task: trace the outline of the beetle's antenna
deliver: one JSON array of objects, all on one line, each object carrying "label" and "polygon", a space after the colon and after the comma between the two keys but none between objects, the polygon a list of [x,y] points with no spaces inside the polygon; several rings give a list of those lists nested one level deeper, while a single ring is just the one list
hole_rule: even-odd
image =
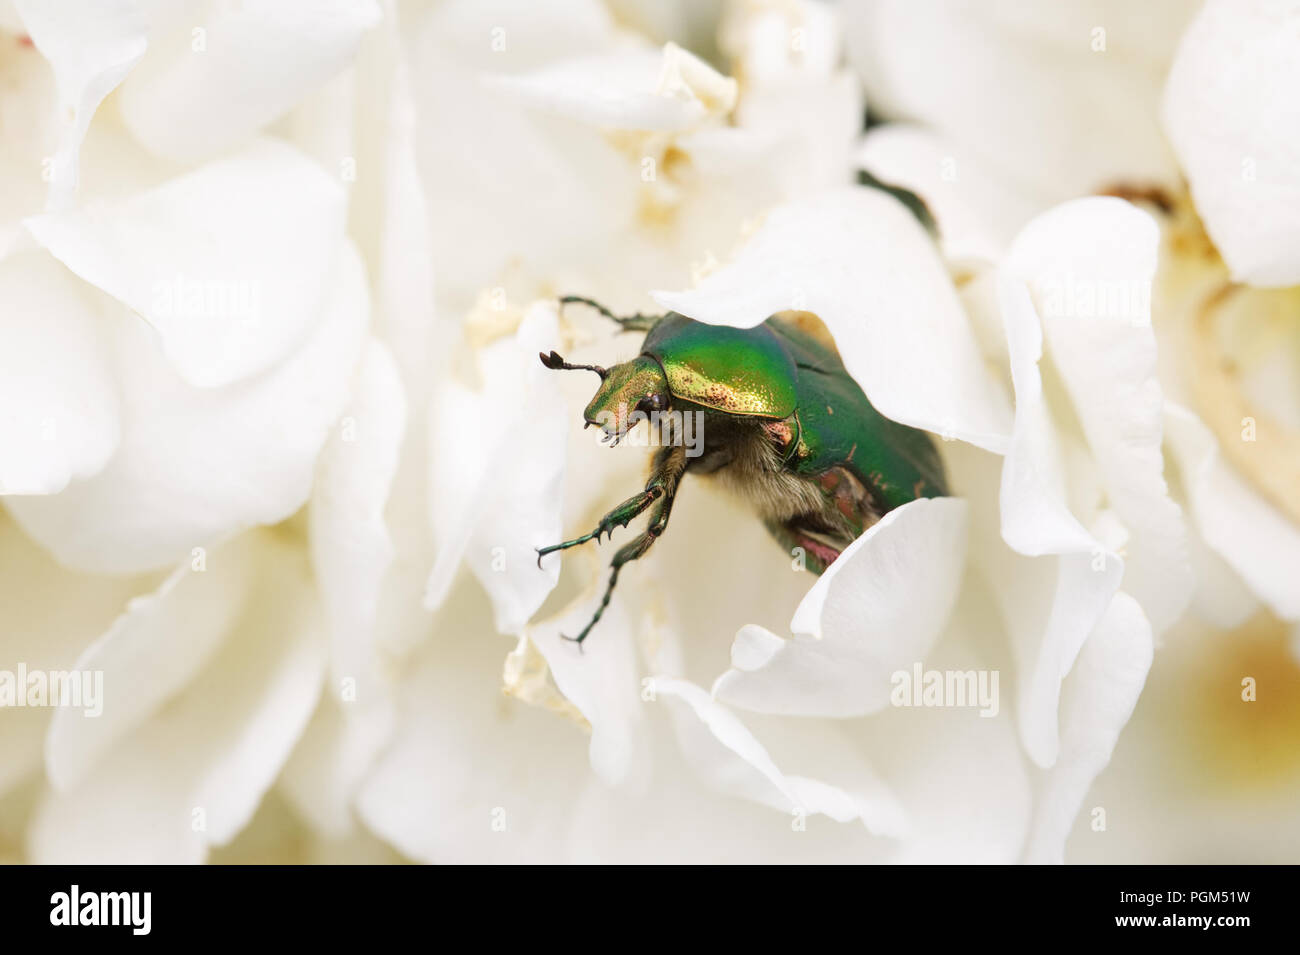
[{"label": "beetle's antenna", "polygon": [[543,365],[553,370],[588,370],[597,373],[603,381],[608,373],[606,369],[598,365],[578,364],[572,364],[565,361],[556,351],[552,350],[549,355],[539,351],[539,357]]},{"label": "beetle's antenna", "polygon": [[649,330],[664,316],[645,315],[638,313],[630,316],[620,317],[615,315],[602,305],[588,298],[577,296],[563,296],[559,298],[560,307],[573,303],[588,305],[610,320],[616,322],[626,331]]}]

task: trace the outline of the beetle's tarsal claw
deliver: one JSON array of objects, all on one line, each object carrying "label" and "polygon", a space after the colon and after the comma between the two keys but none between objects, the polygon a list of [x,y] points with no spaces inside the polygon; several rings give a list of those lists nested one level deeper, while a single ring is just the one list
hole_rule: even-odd
[{"label": "beetle's tarsal claw", "polygon": [[562,550],[581,542],[581,538],[577,541],[571,541],[539,548],[535,548],[537,555],[537,561],[539,569],[542,569],[542,558],[553,552]]}]

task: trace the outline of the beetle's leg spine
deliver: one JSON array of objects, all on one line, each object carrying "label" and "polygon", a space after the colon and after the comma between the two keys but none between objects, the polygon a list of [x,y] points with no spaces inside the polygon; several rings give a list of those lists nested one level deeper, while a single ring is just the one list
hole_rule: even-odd
[{"label": "beetle's leg spine", "polygon": [[672,446],[661,450],[657,456],[654,470],[646,491],[656,491],[656,505],[646,529],[639,535],[617,551],[611,563],[612,571],[603,597],[592,618],[577,637],[560,636],[578,644],[581,650],[582,643],[600,619],[609,603],[622,566],[644,555],[666,528],[673,504],[678,483],[685,468],[685,458],[684,447]]},{"label": "beetle's leg spine", "polygon": [[562,634],[562,638],[581,645],[601,618],[610,601],[622,567],[644,555],[665,529],[674,496],[670,495],[662,498],[656,513],[645,530],[617,552],[611,564],[611,574],[603,597],[593,616],[577,637],[568,637]]},{"label": "beetle's leg spine", "polygon": [[538,554],[538,566],[541,567],[541,558],[550,553],[586,543],[593,540],[599,543],[602,534],[607,534],[611,539],[614,528],[620,526],[626,528],[628,524],[646,509],[663,496],[665,488],[660,484],[652,481],[644,490],[624,501],[602,517],[595,530],[579,537],[559,544],[536,549]]},{"label": "beetle's leg spine", "polygon": [[601,602],[590,620],[577,637],[569,637],[563,634],[560,635],[562,639],[578,644],[580,651],[584,641],[601,618],[612,597],[612,593],[616,584],[621,567],[621,565],[614,564],[611,575]]}]

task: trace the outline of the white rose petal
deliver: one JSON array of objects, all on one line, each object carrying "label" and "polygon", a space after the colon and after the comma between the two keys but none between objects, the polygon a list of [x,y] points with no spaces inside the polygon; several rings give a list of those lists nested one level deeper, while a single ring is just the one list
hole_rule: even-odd
[{"label": "white rose petal", "polygon": [[694,291],[654,293],[661,305],[703,322],[752,328],[779,310],[795,309],[815,312],[832,332],[846,366],[879,412],[902,423],[950,435],[993,450],[1004,450],[1012,424],[1006,400],[980,359],[975,340],[937,250],[919,223],[900,202],[878,190],[856,188],[839,190],[783,205],[769,214],[760,230],[741,248],[734,262],[709,276]]},{"label": "white rose petal", "polygon": [[46,742],[46,770],[53,788],[67,792],[83,781],[112,747],[185,687],[218,650],[239,615],[244,612],[253,580],[259,535],[253,533],[220,547],[173,572],[155,593],[133,599],[111,627],[83,651],[74,665],[74,670],[103,674],[102,715],[89,719],[76,709],[56,710]]},{"label": "white rose petal", "polygon": [[339,702],[334,694],[324,694],[317,711],[284,767],[277,785],[297,810],[318,832],[331,839],[350,837],[357,831],[353,803],[379,753],[394,731],[395,709],[387,699],[371,705]]},{"label": "white rose petal", "polygon": [[1093,780],[1104,769],[1144,687],[1153,657],[1152,629],[1137,602],[1122,591],[1116,595],[1101,622],[1087,640],[1061,695],[1061,753],[1055,766],[1049,770],[1037,796],[1032,826],[1023,861],[1034,864],[1062,863],[1065,841]]},{"label": "white rose petal", "polygon": [[151,53],[121,90],[122,112],[128,127],[150,150],[163,157],[193,161],[236,146],[346,68],[356,52],[363,34],[379,21],[380,9],[372,0],[246,0],[240,4],[206,3],[193,20],[165,21],[166,29],[154,31]]},{"label": "white rose petal", "polygon": [[1017,236],[1002,270],[1026,283],[1035,300],[1049,355],[1071,400],[1109,502],[1131,536],[1126,550],[1124,589],[1140,602],[1157,634],[1168,628],[1184,610],[1193,586],[1183,516],[1170,497],[1163,475],[1162,436],[1163,395],[1156,374],[1156,345],[1150,322],[1151,285],[1155,273],[1158,230],[1150,216],[1119,199],[1089,198],[1063,204],[1035,219]]},{"label": "white rose petal", "polygon": [[263,139],[235,156],[214,162],[142,194],[95,204],[83,210],[29,218],[25,224],[40,243],[79,276],[124,302],[159,331],[164,351],[187,383],[215,388],[268,368],[302,342],[319,314],[332,272],[337,271],[346,207],[342,188],[305,155],[281,143]]},{"label": "white rose petal", "polygon": [[954,498],[921,499],[894,509],[851,544],[814,584],[790,622],[795,638],[782,641],[761,627],[749,626],[740,631],[732,648],[732,668],[716,680],[712,694],[721,701],[758,712],[837,717],[864,715],[888,706],[892,673],[924,658],[945,625],[961,583],[966,553],[966,502]]},{"label": "white rose petal", "polygon": [[[124,749],[93,778],[92,783],[63,795],[48,793],[28,825],[26,857],[36,864],[152,864],[196,865],[206,861],[206,847],[202,832],[190,831],[187,816],[195,807],[190,782],[195,770],[184,771],[173,761],[167,774],[158,774],[158,764],[172,756],[153,735],[142,737],[141,746]],[[147,788],[139,784],[148,779]]]},{"label": "white rose petal", "polygon": [[1300,29],[1300,6],[1269,0],[1208,0],[1185,33],[1167,80],[1163,107],[1164,125],[1184,169],[1200,217],[1237,281],[1263,286],[1285,286],[1300,283],[1300,138],[1300,100],[1293,94],[1300,85],[1300,60],[1295,51]]},{"label": "white rose petal", "polygon": [[569,416],[554,373],[540,364],[537,353],[552,350],[558,339],[558,321],[554,303],[541,303],[529,309],[516,335],[486,348],[479,356],[484,389],[476,394],[453,382],[442,388],[431,411],[432,517],[440,548],[426,591],[426,608],[435,609],[444,601],[461,560],[465,560],[493,601],[498,631],[517,634],[558,582],[559,560],[552,558],[538,567],[536,548],[559,542],[561,501]]},{"label": "white rose petal", "polygon": [[1016,395],[1016,428],[1003,466],[1000,492],[1001,536],[1014,551],[1035,559],[1058,554],[1057,560],[1021,560],[987,540],[980,547],[997,591],[1017,660],[1019,727],[1027,752],[1039,766],[1050,766],[1059,752],[1057,716],[1060,686],[1088,635],[1104,613],[1120,583],[1123,567],[1118,557],[1106,551],[1069,510],[1060,442],[1045,398],[1038,363],[1041,357],[1042,333],[1027,286],[1008,277],[999,282],[999,296],[1005,323]]},{"label": "white rose petal", "polygon": [[729,708],[712,700],[706,690],[687,681],[659,675],[652,680],[656,696],[677,702],[686,709],[678,712],[678,732],[688,756],[713,787],[788,812],[799,810],[809,815],[824,814],[841,823],[859,819],[868,830],[879,835],[899,836],[907,829],[903,809],[884,786],[873,780],[867,792],[850,792],[817,779],[783,773],[759,741]]},{"label": "white rose petal", "polygon": [[560,0],[541,5],[530,0],[497,0],[489,5],[477,0],[449,0],[430,9],[421,24],[424,41],[441,48],[446,57],[454,57],[459,65],[481,70],[519,71],[534,69],[554,60],[578,56],[609,44],[615,33],[615,26],[607,5],[597,0]]},{"label": "white rose petal", "polygon": [[[6,610],[0,617],[0,669],[15,674],[22,663],[29,672],[68,671],[85,648],[123,609],[131,597],[154,586],[149,579],[94,576],[69,571],[57,565],[48,554],[31,542],[4,512],[0,511],[0,603]],[[3,708],[0,725],[0,797],[29,774],[40,768],[48,723],[57,711],[50,707]]]},{"label": "white rose petal", "polygon": [[[771,807],[711,792],[676,751],[668,751],[673,742],[667,739],[655,754],[655,786],[643,795],[611,789],[595,779],[582,791],[574,808],[575,821],[566,847],[569,861],[580,864],[771,864],[783,862],[860,864],[890,840],[872,835],[864,826],[844,826],[827,817],[807,821],[790,814],[773,812]],[[798,821],[806,828],[792,831]]]},{"label": "white rose petal", "polygon": [[13,0],[0,0],[0,30],[16,35],[22,34],[25,30],[24,25],[13,5]]},{"label": "white rose petal", "polygon": [[[483,80],[485,74],[507,74],[539,69],[568,57],[585,56],[611,49],[615,35],[608,8],[596,0],[558,0],[544,4],[523,0],[484,4],[478,0],[455,0],[433,6],[410,23],[406,38],[416,112],[416,158],[428,208],[439,301],[466,309],[483,289],[500,286],[507,275],[554,275],[555,268],[591,261],[593,251],[620,235],[636,214],[637,172],[599,130],[530,110]],[[466,188],[467,183],[483,184],[486,188]]]},{"label": "white rose petal", "polygon": [[304,347],[273,371],[221,389],[196,389],[181,380],[157,350],[148,328],[123,316],[118,375],[123,393],[122,444],[104,471],[51,497],[7,498],[7,504],[24,529],[68,566],[113,573],[168,566],[228,532],[253,525],[280,522],[309,498],[316,456],[346,402],[349,381],[360,353],[368,317],[368,296],[363,269],[355,250],[348,246],[341,258],[325,312]]},{"label": "white rose petal", "polygon": [[[665,51],[634,49],[564,61],[530,74],[490,77],[485,81],[531,105],[587,124],[611,129],[679,132],[696,125],[711,115],[724,115],[735,104],[736,83],[685,51],[670,43]],[[676,82],[665,89],[660,78],[677,77]]]},{"label": "white rose petal", "polygon": [[621,26],[649,36],[657,42],[673,39],[692,50],[707,50],[717,42],[718,22],[721,0],[668,0],[611,0],[606,5],[617,17]]},{"label": "white rose petal", "polygon": [[348,679],[359,702],[368,704],[377,687],[375,618],[384,575],[393,557],[393,547],[385,520],[385,507],[397,466],[406,420],[405,398],[395,362],[387,347],[373,340],[368,345],[359,368],[352,402],[328,439],[317,464],[310,511],[311,557],[330,629],[332,693],[337,696]]},{"label": "white rose petal", "polygon": [[854,0],[842,6],[849,59],[862,75],[872,109],[894,118],[914,120],[935,129],[1046,206],[1120,182],[1175,182],[1178,174],[1157,124],[1160,81],[1175,40],[1194,7],[1182,0],[1135,4],[1122,0],[1044,4],[953,4],[943,0]]},{"label": "white rose petal", "polygon": [[[0,152],[0,257],[35,245],[20,223],[21,218],[42,209],[48,198],[51,185],[47,178],[53,171],[50,158],[57,152],[60,130],[56,81],[50,66],[36,49],[23,46],[19,37],[7,36],[4,41],[16,47],[3,64],[5,82],[0,95],[0,109],[4,118],[5,149]],[[21,35],[25,33],[20,23],[15,31]]]},{"label": "white rose petal", "polygon": [[1180,469],[1196,528],[1208,545],[1227,562],[1269,609],[1284,620],[1300,620],[1300,589],[1297,585],[1297,570],[1300,566],[1300,530],[1242,479],[1220,456],[1214,437],[1191,411],[1169,404],[1165,418],[1169,447]]},{"label": "white rose petal", "polygon": [[[1197,588],[1191,599],[1190,611],[1213,626],[1226,630],[1232,630],[1242,625],[1262,607],[1260,601],[1247,585],[1239,573],[1193,529],[1189,536],[1189,551]],[[1176,426],[1166,421],[1166,434],[1170,435]],[[1185,506],[1194,521],[1196,515],[1189,503]]]},{"label": "white rose petal", "polygon": [[412,87],[412,73],[398,32],[401,25],[390,12],[385,28],[366,49],[370,55],[383,58],[388,95],[388,109],[380,116],[374,117],[376,136],[360,138],[362,147],[371,139],[381,139],[382,151],[375,159],[384,170],[383,191],[376,199],[382,212],[382,228],[377,237],[378,249],[373,253],[379,264],[374,269],[379,323],[412,392],[411,405],[423,405],[423,389],[417,398],[415,390],[429,387],[422,379],[428,374],[429,340],[453,323],[448,316],[438,314],[433,302],[433,261],[427,202],[416,159],[417,120]]},{"label": "white rose petal", "polygon": [[862,139],[856,155],[857,164],[884,183],[909,189],[922,198],[937,222],[940,242],[949,262],[979,266],[998,262],[1020,227],[1037,211],[1035,203],[1007,184],[974,155],[931,130],[903,123],[889,123],[871,128]]},{"label": "white rose petal", "polygon": [[635,642],[621,606],[615,598],[582,648],[562,636],[574,637],[587,624],[604,592],[608,569],[597,575],[588,593],[560,614],[527,629],[526,633],[544,656],[558,690],[591,724],[590,760],[595,773],[610,786],[625,783],[634,773],[643,778],[646,770],[642,724],[644,708]]},{"label": "white rose petal", "polygon": [[317,711],[282,774],[279,786],[301,815],[330,840],[350,836],[356,828],[350,806],[365,775],[392,732],[395,714],[376,625],[379,602],[394,550],[384,515],[405,429],[406,403],[395,361],[386,347],[372,339],[359,368],[352,404],[330,437],[318,463],[310,511],[310,550],[330,638],[330,679]]},{"label": "white rose petal", "polygon": [[829,5],[810,0],[796,0],[790,3],[729,4],[725,6],[719,33],[719,45],[736,64],[736,71],[745,77],[748,92],[754,87],[770,87],[814,77],[824,78],[840,69],[841,35],[839,11]]},{"label": "white rose petal", "polygon": [[63,115],[59,150],[52,160],[49,208],[62,209],[72,204],[78,185],[79,152],[91,119],[103,99],[118,86],[146,52],[146,23],[133,0],[17,0],[16,9],[34,45],[53,66]]},{"label": "white rose petal", "polygon": [[[1033,797],[1027,765],[1017,737],[1015,688],[1010,678],[1013,668],[998,609],[989,588],[975,575],[967,574],[947,627],[937,643],[905,669],[910,680],[898,682],[891,704],[865,720],[844,723],[907,812],[911,823],[907,836],[886,860],[902,863],[1007,863],[1015,860],[1023,844]],[[944,706],[916,705],[918,689],[924,705],[927,673],[939,673],[946,687],[954,676],[968,689],[939,696]],[[993,457],[958,444],[970,455]],[[920,686],[914,683],[918,664],[923,671]]]},{"label": "white rose petal", "polygon": [[[1032,802],[1032,788],[1010,713],[1005,711],[995,719],[984,719],[971,709],[905,709],[892,707],[865,721],[854,734],[864,741],[864,751],[879,769],[895,798],[905,808],[911,825],[896,851],[881,860],[905,864],[1007,864],[1015,861],[1024,843]],[[975,661],[951,657],[947,665],[964,671],[972,669]]]},{"label": "white rose petal", "polygon": [[112,376],[111,347],[113,323],[123,318],[100,294],[78,282],[43,251],[11,256],[0,263],[0,400],[0,494],[55,494],[73,479],[86,479],[101,471],[119,445],[121,427],[118,390]]},{"label": "white rose petal", "polygon": [[319,698],[325,663],[324,634],[304,559],[270,537],[257,561],[258,592],[218,653],[174,701],[124,739],[81,784],[63,793],[48,793],[39,806],[29,832],[28,853],[36,863],[191,863],[203,861],[207,846],[226,844],[247,824],[308,722]]},{"label": "white rose petal", "polygon": [[368,774],[355,804],[365,825],[410,858],[426,863],[554,861],[560,856],[579,792],[592,776],[584,739],[568,719],[500,696],[502,644],[484,627],[468,633],[463,621],[482,618],[481,599],[459,587],[444,611],[448,624],[406,669],[395,739]]},{"label": "white rose petal", "polygon": [[[758,177],[778,188],[777,197],[786,198],[812,194],[823,189],[840,187],[854,178],[852,156],[865,108],[858,78],[843,68],[825,77],[804,71],[769,85],[750,84],[733,113],[733,126],[721,128],[718,134],[737,141],[732,148],[748,146],[747,162]],[[760,209],[769,204],[744,190],[732,175],[719,169],[720,176],[737,198],[748,197],[752,208]],[[799,55],[806,58],[814,54],[807,49]],[[805,58],[802,66],[811,71],[812,67]]]},{"label": "white rose petal", "polygon": [[435,259],[429,244],[430,221],[415,162],[414,143],[417,132],[406,49],[399,43],[408,26],[391,1],[384,5],[385,21],[365,39],[355,68],[358,103],[381,97],[384,105],[356,118],[357,170],[375,170],[377,175],[359,175],[352,207],[357,219],[353,227],[369,266],[375,296],[373,334],[385,341],[400,375],[405,407],[405,427],[384,513],[394,555],[382,578],[374,633],[379,651],[397,656],[427,635],[430,619],[419,598],[435,556],[428,521],[429,473],[427,448],[429,393],[451,367],[459,366],[462,356],[445,346],[458,331],[459,317],[437,309],[433,294]]}]

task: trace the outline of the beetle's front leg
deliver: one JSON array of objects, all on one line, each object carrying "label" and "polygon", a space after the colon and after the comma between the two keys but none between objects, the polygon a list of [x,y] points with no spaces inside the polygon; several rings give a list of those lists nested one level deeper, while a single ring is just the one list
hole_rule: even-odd
[{"label": "beetle's front leg", "polygon": [[625,527],[646,509],[659,500],[675,486],[684,468],[685,459],[683,449],[674,446],[661,449],[657,454],[651,476],[644,490],[623,502],[602,517],[595,530],[571,540],[537,549],[539,568],[544,555],[586,543],[592,540],[598,541],[603,533],[612,536],[613,528],[620,526]]},{"label": "beetle's front leg", "polygon": [[588,623],[576,637],[571,637],[561,634],[562,638],[578,644],[580,648],[583,642],[601,618],[610,601],[622,567],[626,564],[642,557],[665,530],[675,496],[675,488],[661,499],[653,512],[650,522],[645,531],[617,551],[611,563],[611,573],[605,592],[599,605]]},{"label": "beetle's front leg", "polygon": [[539,568],[543,556],[552,552],[570,548],[594,540],[598,542],[603,533],[612,536],[613,529],[618,526],[625,527],[648,507],[663,496],[664,490],[662,485],[652,484],[644,490],[624,501],[601,518],[595,530],[571,540],[537,549]]},{"label": "beetle's front leg", "polygon": [[617,551],[611,563],[611,575],[602,599],[592,618],[577,637],[562,637],[581,645],[602,616],[609,603],[622,566],[643,556],[663,533],[666,528],[678,485],[686,464],[685,447],[678,445],[663,449],[656,458],[656,467],[649,486],[659,486],[664,490],[655,507],[645,531]]}]

